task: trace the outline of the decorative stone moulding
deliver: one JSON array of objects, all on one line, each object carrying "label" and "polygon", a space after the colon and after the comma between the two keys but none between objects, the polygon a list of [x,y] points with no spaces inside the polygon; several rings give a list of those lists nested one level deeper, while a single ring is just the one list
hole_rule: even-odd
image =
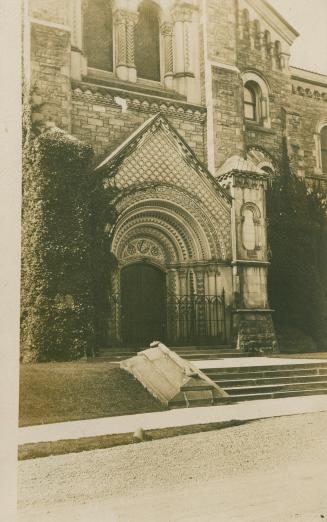
[{"label": "decorative stone moulding", "polygon": [[305,88],[299,85],[296,85],[292,84],[292,93],[300,96],[305,97],[313,98],[319,101],[322,101],[327,102],[327,92],[321,92],[315,89],[313,90],[309,88]]},{"label": "decorative stone moulding", "polygon": [[90,84],[82,82],[72,82],[72,92],[73,100],[84,100],[89,103],[94,103],[116,107],[122,107],[114,101],[116,97],[122,98],[126,100],[127,110],[139,111],[154,114],[160,112],[170,116],[203,124],[206,120],[207,111],[205,107],[190,104],[164,98],[160,99],[159,96],[144,95],[132,92],[128,92],[117,89]]}]

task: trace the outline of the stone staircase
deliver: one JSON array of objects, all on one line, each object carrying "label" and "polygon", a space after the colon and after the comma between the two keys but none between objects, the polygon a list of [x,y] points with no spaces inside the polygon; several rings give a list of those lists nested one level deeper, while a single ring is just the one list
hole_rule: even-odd
[{"label": "stone staircase", "polygon": [[[234,358],[247,356],[245,354],[237,351],[229,345],[222,345],[218,346],[206,346],[168,347],[181,357],[187,360],[211,360],[225,358]],[[141,347],[139,348],[102,348],[97,354],[97,359],[104,360],[108,362],[119,362],[125,359],[135,356],[139,352],[149,347]]]},{"label": "stone staircase", "polygon": [[315,362],[313,359],[312,363],[286,364],[279,364],[268,366],[253,366],[231,367],[202,369],[203,372],[228,394],[231,402],[300,396],[327,394],[327,362]]},{"label": "stone staircase", "polygon": [[[322,362],[315,360],[295,363],[278,363],[278,359],[274,358],[275,364],[251,365],[251,357],[247,357],[249,362],[247,366],[237,364],[237,358],[244,358],[248,354],[236,350],[229,345],[205,346],[170,347],[170,349],[186,360],[209,361],[230,358],[236,359],[231,366],[201,369],[206,375],[228,394],[228,399],[222,400],[216,398],[213,402],[211,390],[207,390],[207,404],[226,403],[253,400],[301,396],[327,394],[327,362]],[[119,364],[123,360],[134,356],[148,347],[132,348],[102,348],[97,355],[97,360]],[[199,401],[197,387],[189,386],[182,390],[188,399],[189,405],[200,406],[203,401]],[[185,407],[184,399],[180,405],[176,404],[172,407]]]}]

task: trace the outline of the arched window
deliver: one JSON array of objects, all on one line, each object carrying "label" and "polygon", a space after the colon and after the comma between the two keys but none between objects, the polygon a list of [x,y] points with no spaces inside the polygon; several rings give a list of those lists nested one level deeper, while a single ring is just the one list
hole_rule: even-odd
[{"label": "arched window", "polygon": [[249,81],[244,87],[244,108],[245,118],[249,120],[256,121],[257,119],[257,106],[256,91]]},{"label": "arched window", "polygon": [[321,161],[322,169],[323,173],[327,173],[327,125],[321,129],[320,135],[321,155]]},{"label": "arched window", "polygon": [[141,4],[139,11],[139,15],[135,30],[135,63],[138,77],[149,80],[160,81],[160,52],[159,29],[159,24],[158,9],[156,5],[151,2],[146,1]]},{"label": "arched window", "polygon": [[87,0],[84,11],[83,23],[84,45],[85,53],[87,57],[89,67],[109,71],[113,71],[113,33],[112,8],[110,0]]},{"label": "arched window", "polygon": [[268,85],[262,76],[253,71],[247,71],[242,74],[242,78],[244,87],[243,91],[244,93],[244,111],[245,119],[249,122],[254,122],[266,128],[271,128],[271,123],[269,113],[269,89]]}]

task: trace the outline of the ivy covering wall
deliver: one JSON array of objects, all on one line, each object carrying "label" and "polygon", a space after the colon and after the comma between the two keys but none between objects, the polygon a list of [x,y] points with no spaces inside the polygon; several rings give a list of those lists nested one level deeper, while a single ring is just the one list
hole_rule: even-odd
[{"label": "ivy covering wall", "polygon": [[21,352],[23,361],[65,360],[74,359],[93,352],[94,346],[94,300],[92,278],[92,228],[90,208],[90,200],[92,148],[58,129],[42,132],[38,137],[26,136],[23,155],[22,260],[21,305]]},{"label": "ivy covering wall", "polygon": [[269,273],[268,282],[270,305],[275,311],[274,317],[277,326],[297,328],[314,339],[319,350],[327,349],[327,231],[326,198],[315,189],[308,190],[305,182],[293,175],[290,168],[285,145],[283,157],[279,176],[275,178],[267,195],[268,237],[271,254],[271,265]]}]

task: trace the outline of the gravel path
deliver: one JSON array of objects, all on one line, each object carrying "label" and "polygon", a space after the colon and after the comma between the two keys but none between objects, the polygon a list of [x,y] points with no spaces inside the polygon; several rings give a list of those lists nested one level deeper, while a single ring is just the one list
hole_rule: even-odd
[{"label": "gravel path", "polygon": [[25,522],[84,521],[128,522],[141,521],[217,521],[276,522],[293,521],[310,522],[327,519],[327,413],[316,413],[256,421],[245,425],[214,432],[203,433],[127,446],[19,462],[19,490],[20,520]]}]

